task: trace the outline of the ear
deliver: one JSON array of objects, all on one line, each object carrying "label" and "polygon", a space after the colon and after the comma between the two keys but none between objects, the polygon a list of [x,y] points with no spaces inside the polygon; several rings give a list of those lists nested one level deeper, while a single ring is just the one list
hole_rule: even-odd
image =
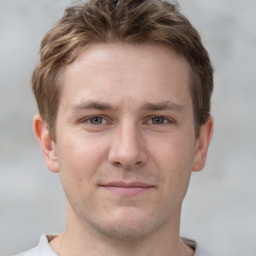
[{"label": "ear", "polygon": [[197,139],[193,162],[192,171],[199,171],[203,169],[204,167],[207,155],[208,148],[210,143],[213,131],[213,120],[212,116],[210,116],[205,124],[203,124],[200,128],[200,133],[198,138]]},{"label": "ear", "polygon": [[46,165],[47,165],[48,169],[54,172],[59,172],[58,157],[57,158],[56,146],[55,142],[52,139],[46,124],[43,120],[41,116],[41,115],[38,114],[34,116],[33,123],[33,129],[36,136],[40,144],[42,150]]}]

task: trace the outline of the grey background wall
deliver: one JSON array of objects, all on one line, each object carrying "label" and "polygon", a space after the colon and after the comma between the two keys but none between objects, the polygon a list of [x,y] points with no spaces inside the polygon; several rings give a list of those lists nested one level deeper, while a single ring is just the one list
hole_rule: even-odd
[{"label": "grey background wall", "polygon": [[[206,167],[202,172],[193,174],[189,190],[183,208],[181,231],[182,234],[196,239],[202,246],[207,248],[217,256],[255,256],[256,232],[256,86],[256,0],[180,0],[181,11],[188,16],[200,33],[215,66],[215,88],[212,104],[212,112],[215,119],[215,129]],[[64,9],[72,1],[64,0],[53,1],[47,0],[0,0],[0,148],[0,256],[11,255],[34,246],[42,233],[50,233],[63,231],[65,224],[65,201],[58,175],[52,173],[46,169],[39,147],[32,133],[32,117],[37,112],[35,102],[30,87],[30,77],[33,67],[37,61],[40,41],[44,35],[63,13]]]}]

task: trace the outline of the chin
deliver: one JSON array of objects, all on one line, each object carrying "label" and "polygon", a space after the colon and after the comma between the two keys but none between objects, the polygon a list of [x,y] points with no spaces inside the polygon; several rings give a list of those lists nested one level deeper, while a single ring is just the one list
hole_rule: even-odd
[{"label": "chin", "polygon": [[131,241],[135,241],[142,240],[147,237],[152,233],[154,232],[154,229],[152,229],[147,226],[142,223],[132,223],[132,225],[130,220],[129,223],[116,223],[105,225],[98,225],[97,230],[102,234],[111,239],[118,240]]},{"label": "chin", "polygon": [[112,214],[103,220],[98,222],[91,223],[97,231],[107,237],[116,240],[135,241],[142,240],[149,236],[155,232],[163,225],[167,222],[163,219],[160,219],[155,216],[155,218],[151,215],[147,214],[143,214],[135,210],[128,209],[118,213]]}]

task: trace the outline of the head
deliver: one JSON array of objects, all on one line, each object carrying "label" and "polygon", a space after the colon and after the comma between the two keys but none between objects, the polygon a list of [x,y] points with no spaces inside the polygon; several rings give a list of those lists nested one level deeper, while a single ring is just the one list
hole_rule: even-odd
[{"label": "head", "polygon": [[181,205],[187,189],[192,170],[197,171],[203,168],[212,131],[212,120],[209,116],[210,98],[212,87],[212,70],[207,53],[202,45],[198,34],[185,17],[180,14],[175,6],[158,0],[126,0],[114,1],[93,0],[67,9],[63,18],[43,39],[41,50],[41,59],[33,74],[33,86],[41,115],[34,118],[34,129],[42,148],[48,168],[55,172],[60,172],[63,186],[68,202],[67,218],[73,222],[67,229],[91,230],[118,240],[132,240],[141,239],[161,230],[161,238],[169,239],[169,233],[178,234]]},{"label": "head", "polygon": [[137,45],[142,45],[146,43],[155,43],[163,45],[173,50],[178,54],[185,58],[189,65],[190,71],[190,77],[189,88],[193,102],[195,133],[196,137],[199,136],[200,126],[204,124],[209,117],[210,111],[210,100],[213,87],[213,70],[207,52],[201,42],[200,36],[187,19],[178,11],[178,7],[166,1],[154,0],[145,0],[141,1],[131,0],[108,0],[104,1],[100,0],[91,0],[89,1],[66,9],[64,16],[46,35],[42,41],[40,52],[41,58],[33,73],[32,80],[33,90],[38,104],[39,112],[46,123],[53,139],[55,140],[55,126],[62,89],[62,74],[65,66],[73,62],[76,58],[88,45],[101,43],[105,44],[110,43],[125,43]]}]

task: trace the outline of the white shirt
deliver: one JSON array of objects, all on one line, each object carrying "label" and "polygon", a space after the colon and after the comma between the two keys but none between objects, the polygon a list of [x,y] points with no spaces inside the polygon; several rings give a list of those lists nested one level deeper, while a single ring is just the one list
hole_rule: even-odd
[{"label": "white shirt", "polygon": [[[49,241],[55,236],[51,235],[47,236],[46,235],[42,235],[39,242],[37,246],[29,250],[19,254],[15,255],[16,256],[57,256],[57,255],[54,251],[49,244]],[[195,241],[185,238],[183,238],[184,242],[195,250],[195,252],[194,256],[214,256],[205,250],[199,247]]]}]

